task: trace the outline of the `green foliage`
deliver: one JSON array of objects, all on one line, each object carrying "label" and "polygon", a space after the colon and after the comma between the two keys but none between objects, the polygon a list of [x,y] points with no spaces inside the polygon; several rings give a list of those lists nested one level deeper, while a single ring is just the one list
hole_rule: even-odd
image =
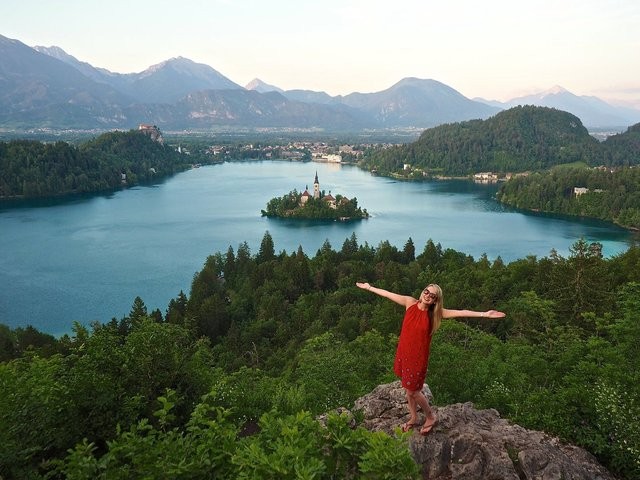
[{"label": "green foliage", "polygon": [[36,357],[17,360],[8,363],[0,364],[0,389],[2,401],[0,406],[0,442],[3,446],[0,450],[0,475],[6,478],[17,478],[28,476],[27,472],[46,458],[54,458],[64,453],[67,448],[71,447],[78,437],[78,424],[74,421],[76,412],[73,402],[73,394],[64,380],[67,375],[66,361],[62,356],[57,355],[46,359]]},{"label": "green foliage", "polygon": [[134,130],[127,132],[114,132],[106,133],[77,147],[64,142],[44,143],[35,141],[19,140],[0,142],[0,169],[3,173],[0,179],[0,198],[28,198],[54,196],[105,191],[152,181],[156,181],[187,168],[187,164],[174,149],[153,141],[149,136]]},{"label": "green foliage", "polygon": [[97,326],[91,335],[81,330],[70,343],[70,352],[67,356],[55,355],[49,358],[27,357],[0,364],[0,390],[3,400],[0,404],[0,424],[9,426],[0,430],[0,439],[3,445],[0,456],[0,474],[9,478],[20,477],[19,472],[50,458],[56,458],[83,438],[99,448],[115,436],[118,424],[127,427],[145,416],[150,416],[155,409],[156,398],[169,388],[177,392],[175,413],[178,424],[184,422],[189,410],[211,384],[210,363],[211,358],[207,343],[193,339],[187,331],[177,325],[159,324],[148,319],[143,320],[123,338],[114,326]]},{"label": "green foliage", "polygon": [[[636,229],[640,228],[640,168],[634,167],[619,168],[614,170],[598,168],[576,167],[565,167],[513,178],[503,184],[496,196],[503,203],[519,208],[539,211],[594,218],[616,223],[622,226]],[[588,188],[588,192],[577,195],[573,192],[575,187]],[[640,153],[636,156],[640,158]]]},{"label": "green foliage", "polygon": [[19,357],[28,354],[35,354],[46,357],[50,356],[56,353],[64,353],[64,346],[57,341],[53,336],[39,331],[29,324],[27,327],[19,327],[12,331],[6,326],[0,324],[0,361],[4,361]]},{"label": "green foliage", "polygon": [[[325,412],[333,408],[350,404],[356,399],[371,390],[372,386],[390,380],[388,366],[392,363],[395,344],[374,331],[369,331],[352,342],[341,341],[333,334],[327,333],[311,338],[296,356],[296,364],[289,376],[291,382],[302,386],[310,393],[305,407],[315,413]],[[361,362],[366,357],[368,362]]]},{"label": "green foliage", "polygon": [[606,156],[604,164],[610,166],[627,166],[638,165],[640,157],[640,124],[636,124],[628,128],[626,132],[608,137],[604,143],[606,150]]},{"label": "green foliage", "polygon": [[368,214],[365,208],[363,211],[359,206],[356,198],[349,199],[338,194],[331,202],[326,198],[317,198],[309,197],[303,204],[301,200],[302,195],[294,190],[280,197],[275,197],[268,201],[266,210],[262,210],[262,216],[273,217],[303,219],[328,220],[350,220],[368,218]]},{"label": "green foliage", "polygon": [[[488,354],[499,346],[499,342],[495,337],[488,335],[457,322],[444,322],[436,334],[432,343],[429,365],[428,383],[435,395],[438,402],[444,404],[455,403],[465,398],[470,400],[487,385],[496,380],[495,369],[495,358]],[[456,372],[455,376],[449,373]]]},{"label": "green foliage", "polygon": [[629,393],[627,389],[620,385],[613,385],[603,381],[596,384],[594,397],[596,410],[598,418],[598,426],[609,439],[611,455],[611,463],[616,467],[633,478],[640,476],[640,421],[640,397]]},{"label": "green foliage", "polygon": [[216,377],[208,394],[208,398],[212,404],[225,408],[230,418],[242,425],[257,421],[264,412],[271,410],[273,406],[277,404],[282,382],[278,379],[268,377],[263,371],[253,368],[243,367],[239,370],[227,375],[220,371],[216,371]]},{"label": "green foliage", "polygon": [[[352,429],[345,415],[329,414],[324,427],[307,413],[281,417],[265,413],[260,420],[258,433],[238,441],[236,428],[229,421],[225,410],[208,405],[208,399],[196,407],[185,429],[158,429],[145,419],[123,432],[119,432],[116,438],[108,443],[108,450],[100,457],[95,445],[84,440],[76,445],[64,459],[54,462],[55,472],[70,480],[79,479],[178,478],[191,479],[214,478],[262,479],[266,478],[317,479],[344,478],[409,479],[418,477],[417,468],[402,437],[398,439],[379,433],[372,433],[360,428]],[[165,397],[160,397],[162,406],[157,415],[164,417],[169,415],[172,403]]]},{"label": "green foliage", "polygon": [[263,263],[275,259],[275,249],[273,239],[269,232],[266,231],[261,242],[260,248],[258,254],[256,258],[257,263]]},{"label": "green foliage", "polygon": [[[115,439],[107,443],[107,451],[103,456],[98,456],[96,446],[85,439],[74,447],[63,460],[55,462],[56,472],[70,480],[93,479],[168,478],[194,479],[207,478],[235,478],[234,470],[231,464],[232,456],[235,450],[237,430],[227,419],[224,410],[202,403],[195,408],[184,430],[176,428],[170,429],[153,427],[147,419],[143,419],[125,431],[119,431]],[[161,408],[155,413],[161,420],[169,417],[173,405],[169,399],[173,394],[169,390],[166,397],[160,397]]]},{"label": "green foliage", "polygon": [[329,414],[326,427],[322,426],[307,413],[300,413],[294,416],[278,417],[266,413],[260,420],[261,434],[246,438],[234,456],[233,463],[239,467],[238,478],[249,479],[279,478],[284,479],[329,479],[333,478],[350,479],[358,478],[399,479],[419,478],[417,466],[411,457],[408,449],[403,441],[381,433],[371,433],[361,428],[353,429],[349,428],[347,415]]},{"label": "green foliage", "polygon": [[509,316],[503,322],[502,332],[510,337],[520,337],[524,339],[530,339],[537,342],[551,333],[552,327],[556,325],[555,304],[552,300],[541,299],[535,291],[529,291],[527,292],[522,292],[521,296],[510,300],[505,308],[509,312]]}]

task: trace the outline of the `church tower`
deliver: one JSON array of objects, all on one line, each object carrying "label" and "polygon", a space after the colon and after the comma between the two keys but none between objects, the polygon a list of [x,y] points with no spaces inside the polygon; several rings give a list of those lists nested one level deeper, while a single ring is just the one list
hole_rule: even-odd
[{"label": "church tower", "polygon": [[316,172],[314,182],[314,193],[313,195],[314,199],[319,199],[320,197],[320,190],[318,178],[317,171]]}]

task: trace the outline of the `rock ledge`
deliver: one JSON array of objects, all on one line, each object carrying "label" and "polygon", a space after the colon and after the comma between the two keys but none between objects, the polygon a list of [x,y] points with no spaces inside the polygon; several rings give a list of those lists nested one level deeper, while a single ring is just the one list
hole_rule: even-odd
[{"label": "rock ledge", "polygon": [[[565,444],[543,432],[528,430],[501,418],[495,409],[476,410],[470,402],[434,408],[439,421],[433,430],[426,436],[419,435],[419,428],[415,428],[409,439],[409,446],[416,462],[421,466],[424,479],[502,479],[525,480],[616,480],[614,476],[598,463],[592,455],[582,448]],[[364,417],[361,425],[371,431],[383,431],[391,435],[408,417],[405,396],[399,381],[379,386],[370,393],[355,402],[354,410],[361,412]],[[431,400],[431,393],[425,385],[425,393]]]}]

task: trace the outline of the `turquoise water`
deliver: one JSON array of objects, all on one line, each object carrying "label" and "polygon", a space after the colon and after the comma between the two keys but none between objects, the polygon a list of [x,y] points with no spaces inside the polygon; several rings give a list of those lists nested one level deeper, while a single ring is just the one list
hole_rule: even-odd
[{"label": "turquoise water", "polygon": [[[359,241],[376,247],[384,239],[401,249],[411,236],[419,254],[428,239],[479,258],[484,253],[492,260],[499,256],[507,262],[530,255],[546,256],[553,248],[566,257],[572,244],[581,237],[602,243],[606,257],[625,251],[633,240],[633,234],[605,223],[519,212],[503,207],[492,199],[497,187],[460,181],[411,183],[373,176],[354,167],[328,164],[268,161],[220,164],[186,171],[158,185],[138,187],[108,195],[55,202],[34,202],[0,207],[0,322],[13,327],[30,325],[54,335],[69,332],[73,321],[86,324],[94,320],[104,322],[127,315],[136,296],[140,296],[150,310],[158,308],[164,313],[169,301],[182,290],[188,294],[193,275],[202,268],[207,256],[247,242],[255,255],[266,230],[273,236],[276,251],[294,252],[301,245],[306,254],[313,257],[327,238],[336,251],[354,231]],[[317,170],[321,190],[358,199],[358,204],[369,211],[371,219],[349,223],[333,222],[301,222],[262,218],[260,212],[271,198],[311,186]]]}]

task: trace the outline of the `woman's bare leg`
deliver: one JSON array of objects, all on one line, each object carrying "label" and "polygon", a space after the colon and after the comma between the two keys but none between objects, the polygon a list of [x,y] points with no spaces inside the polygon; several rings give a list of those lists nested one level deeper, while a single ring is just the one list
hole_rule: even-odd
[{"label": "woman's bare leg", "polygon": [[417,410],[416,405],[421,408],[425,415],[425,422],[421,431],[421,433],[426,433],[431,430],[431,429],[436,422],[436,418],[429,404],[427,397],[423,394],[421,390],[413,391],[406,390],[408,403],[411,417],[417,419]]},{"label": "woman's bare leg", "polygon": [[417,413],[417,405],[414,393],[416,393],[406,389],[405,390],[410,416],[410,421],[416,424],[418,420]]},{"label": "woman's bare leg", "polygon": [[407,399],[409,411],[409,416],[410,414],[409,420],[402,425],[402,430],[406,432],[412,428],[412,427],[418,423],[417,408],[417,404],[411,391],[405,388],[405,394]]}]

